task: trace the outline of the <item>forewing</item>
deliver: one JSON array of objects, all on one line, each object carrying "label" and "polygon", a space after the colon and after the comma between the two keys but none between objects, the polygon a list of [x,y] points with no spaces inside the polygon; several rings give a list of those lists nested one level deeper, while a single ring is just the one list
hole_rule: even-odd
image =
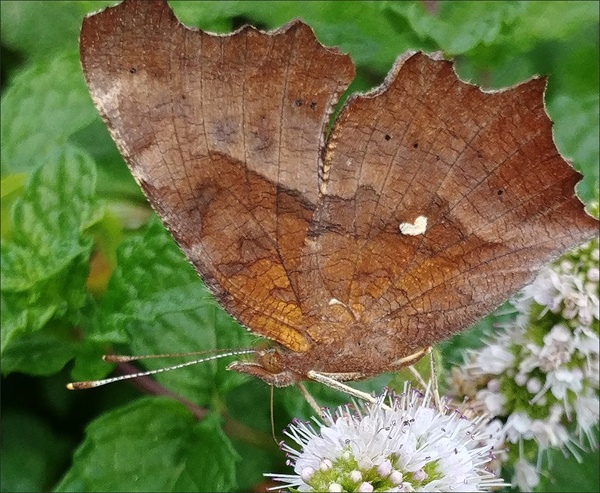
[{"label": "forewing", "polygon": [[270,34],[247,27],[227,36],[213,35],[181,26],[164,0],[127,0],[121,4],[85,19],[80,38],[81,62],[92,97],[133,174],[153,206],[186,255],[226,309],[250,329],[300,352],[308,347],[300,329],[306,324],[298,301],[298,280],[301,248],[317,201],[321,149],[324,145],[324,132],[333,106],[355,72],[349,57],[320,46],[310,28],[297,20]]}]

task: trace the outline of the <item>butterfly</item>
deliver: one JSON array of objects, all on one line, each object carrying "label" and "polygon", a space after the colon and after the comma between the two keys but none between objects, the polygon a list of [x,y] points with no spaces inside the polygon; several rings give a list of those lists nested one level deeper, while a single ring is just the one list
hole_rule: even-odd
[{"label": "butterfly", "polygon": [[90,94],[139,186],[186,256],[224,309],[253,333],[273,341],[269,348],[254,351],[252,360],[235,362],[229,367],[280,387],[308,379],[355,380],[398,369],[419,359],[431,345],[471,325],[533,279],[538,269],[565,250],[597,234],[598,222],[587,214],[573,191],[581,176],[561,157],[552,139],[551,122],[544,109],[545,78],[535,78],[507,90],[486,92],[457,78],[452,62],[418,52],[400,55],[382,85],[367,93],[350,95],[332,120],[337,101],[355,76],[350,57],[319,43],[310,27],[297,19],[270,33],[247,26],[229,35],[216,35],[182,26],[164,0],[129,0],[84,19],[80,38],[81,63]]}]

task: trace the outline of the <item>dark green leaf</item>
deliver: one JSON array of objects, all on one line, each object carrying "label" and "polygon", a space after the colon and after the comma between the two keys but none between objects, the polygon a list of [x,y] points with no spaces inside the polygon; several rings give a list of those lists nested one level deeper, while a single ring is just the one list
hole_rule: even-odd
[{"label": "dark green leaf", "polygon": [[56,488],[56,491],[221,491],[229,489],[235,484],[235,464],[238,456],[219,426],[219,419],[213,415],[196,422],[189,411],[174,401],[162,398],[143,398],[123,407],[105,414],[91,423],[86,430],[86,438],[75,454],[71,468]]},{"label": "dark green leaf", "polygon": [[[102,315],[99,326],[104,332],[96,335],[100,339],[111,338],[115,341],[129,341],[132,354],[159,354],[211,350],[217,348],[248,348],[252,338],[221,309],[204,287],[195,271],[185,259],[172,238],[158,221],[153,220],[144,234],[125,240],[118,253],[118,265],[110,281],[107,292],[102,304]],[[218,389],[225,391],[241,383],[244,377],[225,371],[226,362],[212,361],[160,375],[158,379],[166,385],[192,400],[207,403]],[[166,360],[148,360],[147,368],[163,367],[180,361]]]},{"label": "dark green leaf", "polygon": [[[598,465],[600,460],[600,454],[597,450],[583,454],[581,462],[575,460],[572,456],[566,457],[559,451],[551,449],[549,457],[549,468],[542,471],[540,484],[535,490],[541,492],[562,492],[566,491],[581,492],[597,492],[600,481],[600,477]],[[598,440],[598,434],[596,429],[596,440]]]},{"label": "dark green leaf", "polygon": [[1,422],[1,429],[2,439],[0,449],[0,479],[1,491],[12,492],[49,491],[65,458],[69,443],[51,430],[49,426],[40,419],[34,416],[26,414],[18,414],[14,412],[2,413]]}]

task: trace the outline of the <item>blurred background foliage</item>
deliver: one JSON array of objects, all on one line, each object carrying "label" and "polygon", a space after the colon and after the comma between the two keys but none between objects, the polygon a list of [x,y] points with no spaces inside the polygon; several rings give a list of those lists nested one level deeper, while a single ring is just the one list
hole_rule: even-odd
[{"label": "blurred background foliage", "polygon": [[[114,368],[100,359],[102,353],[153,354],[250,345],[256,341],[217,307],[158,220],[154,218],[91,103],[78,62],[78,32],[84,15],[113,3],[104,1],[3,1],[1,7],[2,337],[2,430],[0,483],[1,491],[260,491],[265,485],[262,472],[285,472],[285,459],[270,438],[269,390],[263,383],[224,371],[227,363],[211,363],[137,381],[74,394],[63,387],[69,380],[102,378]],[[599,2],[380,1],[376,2],[316,1],[242,1],[196,2],[172,1],[173,10],[184,24],[223,34],[248,23],[268,30],[299,16],[311,25],[320,41],[349,53],[357,66],[357,76],[349,91],[366,90],[381,83],[396,57],[407,49],[440,51],[456,60],[459,76],[488,89],[506,87],[538,74],[548,76],[547,109],[554,123],[556,145],[584,175],[577,192],[588,202],[598,189],[598,38]],[[541,491],[598,491],[598,453],[585,453],[582,465],[557,453],[545,468]],[[306,418],[311,414],[294,388],[275,391],[274,412],[277,432],[295,416]],[[442,346],[446,362],[460,362],[462,348],[479,344],[482,334],[491,329],[498,316],[492,316]],[[334,405],[347,399],[318,386],[310,386],[320,403]],[[390,378],[385,376],[359,385],[366,389],[380,389]],[[151,360],[145,367],[164,366]]]}]

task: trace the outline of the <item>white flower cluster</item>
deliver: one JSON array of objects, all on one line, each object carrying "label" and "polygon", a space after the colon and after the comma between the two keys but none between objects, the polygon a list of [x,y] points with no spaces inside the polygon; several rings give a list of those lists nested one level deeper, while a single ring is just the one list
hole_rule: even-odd
[{"label": "white flower cluster", "polygon": [[297,450],[282,442],[282,448],[289,457],[288,464],[294,467],[294,475],[270,474],[273,480],[286,483],[279,488],[290,488],[300,491],[344,491],[369,492],[378,491],[403,492],[426,491],[485,491],[506,485],[485,467],[493,460],[493,451],[501,439],[499,423],[490,423],[488,418],[480,416],[471,421],[456,411],[441,412],[431,406],[431,398],[407,387],[402,395],[389,399],[390,408],[384,404],[384,395],[375,405],[365,404],[356,407],[354,412],[347,406],[337,408],[334,413],[325,410],[322,423],[314,418],[317,428],[311,423],[294,421],[284,433],[302,448]]},{"label": "white flower cluster", "polygon": [[504,430],[505,442],[515,468],[513,482],[523,490],[528,490],[536,486],[539,480],[537,469],[542,452],[551,447],[569,451],[578,458],[578,448],[584,445],[597,446],[594,430],[599,420],[599,297],[598,240],[595,239],[564,256],[553,265],[545,269],[532,284],[525,288],[514,303],[518,313],[516,321],[507,327],[483,348],[470,353],[465,366],[453,372],[453,386],[456,396],[469,396],[472,405],[494,416],[505,418]]}]

